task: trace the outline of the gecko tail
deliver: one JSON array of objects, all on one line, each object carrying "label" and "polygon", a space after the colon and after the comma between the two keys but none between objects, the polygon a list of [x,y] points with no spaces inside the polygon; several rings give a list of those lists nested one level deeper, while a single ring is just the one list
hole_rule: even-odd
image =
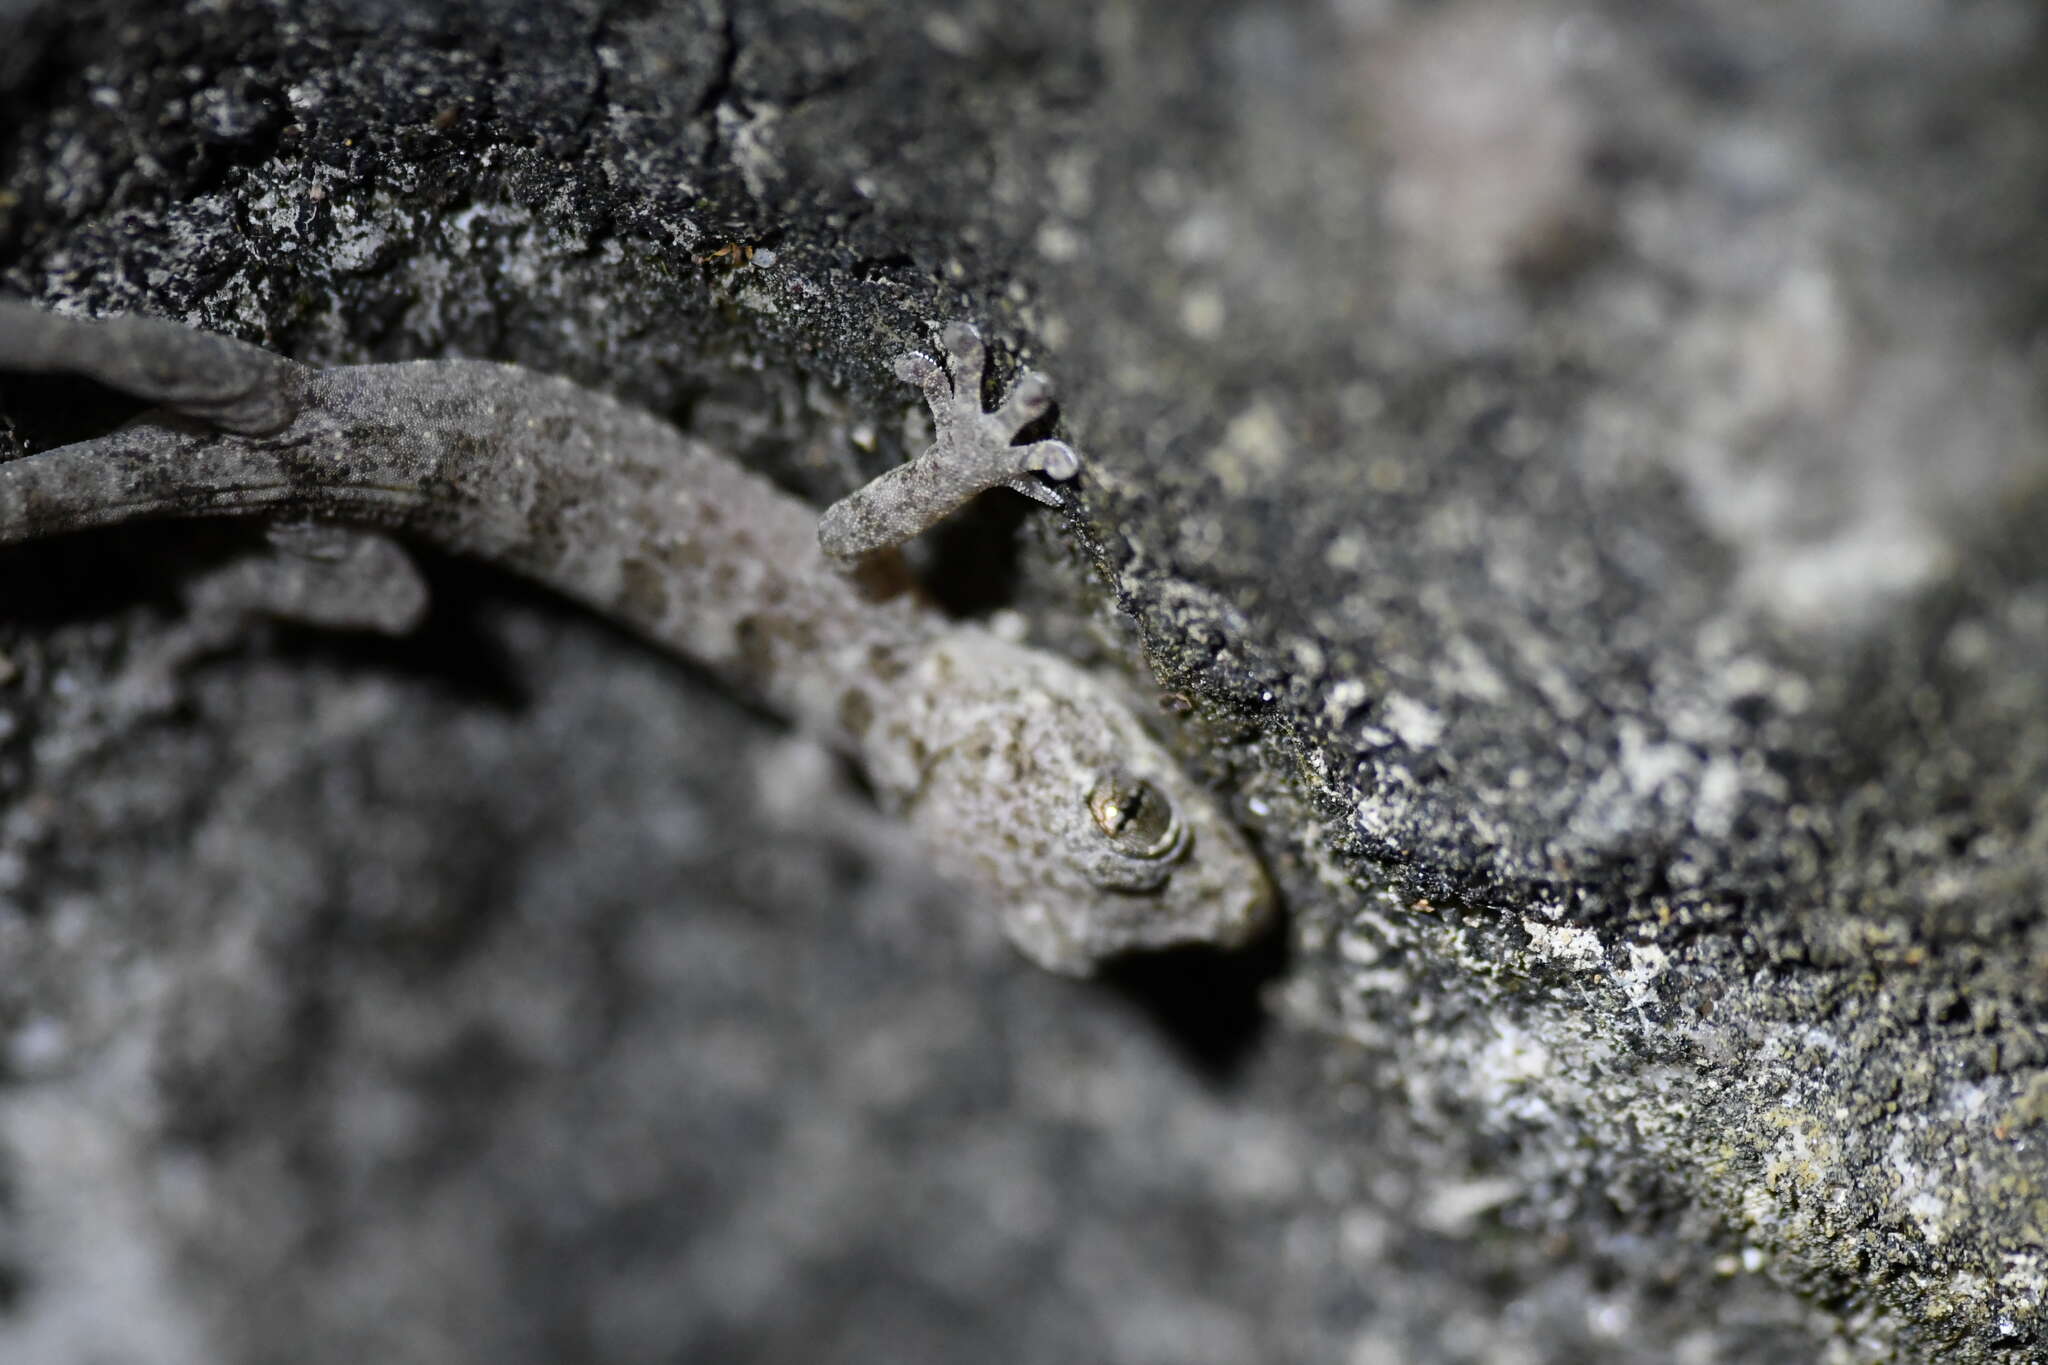
[{"label": "gecko tail", "polygon": [[289,501],[294,487],[279,462],[256,443],[146,419],[114,433],[0,463],[0,544],[12,544],[68,532],[144,520],[192,516],[255,515]]},{"label": "gecko tail", "polygon": [[403,529],[418,520],[418,491],[387,477],[378,460],[336,460],[336,434],[315,417],[303,417],[273,439],[233,436],[166,413],[152,413],[116,432],[0,463],[0,545],[82,530],[172,518],[286,515]]},{"label": "gecko tail", "polygon": [[294,492],[276,452],[257,439],[287,432],[298,416],[305,369],[258,346],[158,319],[124,316],[100,321],[61,315],[17,299],[0,298],[0,371],[76,374],[160,407],[112,434],[0,463],[0,544],[149,518],[260,513]]}]

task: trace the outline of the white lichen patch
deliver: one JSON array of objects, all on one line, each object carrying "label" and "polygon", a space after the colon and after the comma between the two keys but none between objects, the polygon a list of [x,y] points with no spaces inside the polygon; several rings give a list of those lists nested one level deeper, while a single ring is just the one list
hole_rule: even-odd
[{"label": "white lichen patch", "polygon": [[1605,953],[1598,935],[1591,930],[1575,926],[1546,924],[1524,916],[1521,921],[1522,928],[1529,938],[1532,951],[1547,961],[1578,971],[1596,970],[1605,964]]},{"label": "white lichen patch", "polygon": [[1628,944],[1626,948],[1629,965],[1618,974],[1618,981],[1625,993],[1632,1008],[1639,1009],[1654,999],[1656,983],[1669,968],[1670,960],[1667,951],[1653,944]]},{"label": "white lichen patch", "polygon": [[1401,693],[1389,693],[1382,701],[1382,712],[1386,726],[1407,746],[1418,751],[1431,749],[1442,739],[1446,726],[1441,713],[1421,701]]},{"label": "white lichen patch", "polygon": [[1947,1236],[1945,1221],[1950,1202],[1944,1191],[1950,1173],[1931,1168],[1913,1158],[1911,1145],[1904,1133],[1896,1133],[1887,1145],[1886,1160],[1892,1185],[1888,1198],[1890,1203],[1912,1220],[1922,1238],[1932,1245],[1939,1245]]}]

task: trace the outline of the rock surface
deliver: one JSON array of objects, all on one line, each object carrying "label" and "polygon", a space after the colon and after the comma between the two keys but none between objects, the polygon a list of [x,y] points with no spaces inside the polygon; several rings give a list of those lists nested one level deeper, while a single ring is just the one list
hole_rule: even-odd
[{"label": "rock surface", "polygon": [[[1083,987],[1024,968],[823,756],[681,667],[487,569],[433,560],[434,617],[397,643],[210,622],[186,588],[248,537],[202,526],[75,538],[0,555],[0,1357],[11,1361],[652,1360],[2020,1361],[2046,1348],[2048,597],[2043,597],[2044,27],[2021,2],[1537,4],[797,3],[64,6],[0,6],[0,287],[70,309],[152,312],[328,363],[454,354],[517,360],[670,415],[821,504],[915,447],[914,403],[888,359],[962,315],[1061,383],[1064,431],[1091,461],[1071,516],[991,503],[930,546],[923,567],[962,613],[1017,610],[1041,642],[1157,685],[1188,762],[1230,796],[1285,892],[1288,938],[1245,960],[1161,959]],[[127,410],[88,386],[0,380],[0,454],[107,428]]]}]

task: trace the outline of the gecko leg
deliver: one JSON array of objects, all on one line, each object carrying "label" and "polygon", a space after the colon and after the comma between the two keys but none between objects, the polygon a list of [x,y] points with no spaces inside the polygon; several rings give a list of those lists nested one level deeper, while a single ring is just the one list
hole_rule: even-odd
[{"label": "gecko leg", "polygon": [[180,677],[195,663],[233,648],[258,620],[269,619],[322,630],[373,632],[391,636],[407,635],[424,619],[428,605],[428,587],[402,545],[378,532],[325,522],[277,522],[266,526],[267,547],[244,552],[186,578],[178,589],[185,613],[129,660],[116,686],[116,703],[138,718],[170,713],[181,695]]},{"label": "gecko leg", "polygon": [[100,322],[56,315],[17,299],[0,299],[0,371],[77,374],[229,432],[246,435],[268,435],[283,429],[298,411],[296,363],[247,343],[162,320],[127,316]]},{"label": "gecko leg", "polygon": [[948,366],[921,352],[905,353],[894,362],[898,377],[921,388],[934,419],[936,439],[922,455],[882,475],[829,507],[819,522],[818,541],[827,554],[844,565],[921,533],[983,491],[1003,484],[1049,505],[1061,505],[1057,495],[1030,477],[1035,472],[1057,481],[1072,478],[1080,469],[1080,456],[1064,442],[1050,439],[1013,446],[1015,434],[1045,414],[1052,405],[1052,383],[1039,373],[1024,371],[992,413],[981,409],[981,392],[987,353],[979,333],[967,323],[954,323],[940,334]]},{"label": "gecko leg", "polygon": [[267,549],[245,553],[186,585],[183,596],[192,615],[240,622],[252,617],[266,617],[322,629],[401,636],[411,633],[427,615],[428,587],[408,552],[393,538],[381,532],[329,522],[285,521],[266,525]]}]

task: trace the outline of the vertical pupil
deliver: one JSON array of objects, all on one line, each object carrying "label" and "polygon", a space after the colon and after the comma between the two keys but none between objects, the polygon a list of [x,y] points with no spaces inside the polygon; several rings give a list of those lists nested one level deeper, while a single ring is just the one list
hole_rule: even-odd
[{"label": "vertical pupil", "polygon": [[1175,826],[1171,805],[1159,791],[1144,780],[1125,774],[1112,774],[1101,779],[1088,797],[1089,810],[1099,830],[1121,851],[1138,857],[1158,857],[1172,849]]}]

